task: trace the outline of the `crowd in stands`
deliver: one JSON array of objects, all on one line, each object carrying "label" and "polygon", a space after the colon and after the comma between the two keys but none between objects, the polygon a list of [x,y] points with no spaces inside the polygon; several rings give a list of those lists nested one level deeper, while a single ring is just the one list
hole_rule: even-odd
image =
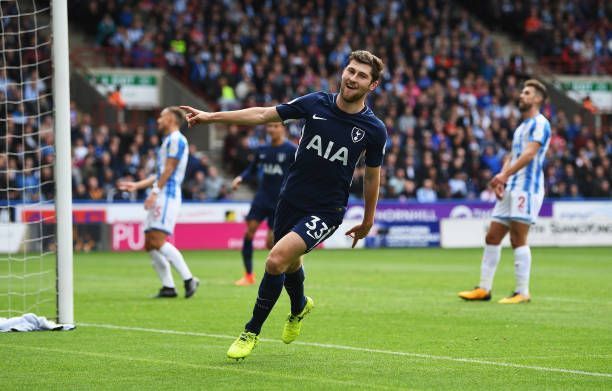
[{"label": "crowd in stands", "polygon": [[[158,66],[160,56],[168,68],[188,78],[189,84],[205,94],[218,108],[227,109],[276,104],[313,91],[338,89],[338,75],[352,49],[363,48],[380,55],[387,67],[380,86],[368,103],[387,126],[389,137],[381,192],[383,197],[428,200],[456,197],[492,199],[493,195],[486,187],[488,181],[501,167],[502,156],[509,150],[512,132],[521,119],[515,103],[526,71],[520,52],[510,58],[502,58],[490,32],[464,10],[449,1],[379,2],[342,1],[296,2],[286,0],[262,2],[215,1],[191,1],[158,2],[124,1],[120,7],[113,2],[89,1],[86,9],[74,10],[100,46],[113,47],[119,55],[114,59],[122,66]],[[543,111],[551,121],[554,134],[546,173],[550,196],[609,196],[610,172],[609,163],[612,146],[609,134],[583,126],[581,117],[566,119],[564,113],[547,104]],[[248,164],[248,150],[265,141],[263,128],[228,127],[223,153],[224,169],[235,175]],[[360,198],[363,170],[358,169],[353,182],[352,195]],[[290,137],[295,141],[299,139],[300,123],[288,125]],[[582,14],[581,23],[602,12],[598,7]],[[567,1],[566,8],[577,2]],[[551,10],[557,6],[546,3]]]},{"label": "crowd in stands", "polygon": [[561,73],[609,75],[612,71],[612,8],[607,0],[492,0],[484,2],[476,2],[463,0],[463,4],[492,26],[500,27],[533,48],[546,65]]},{"label": "crowd in stands", "polygon": [[[163,136],[157,130],[154,121],[150,121],[150,126],[140,125],[132,129],[125,123],[119,123],[115,130],[106,125],[93,126],[90,114],[79,112],[74,104],[71,113],[72,124],[71,128],[73,147],[73,168],[72,172],[74,191],[73,197],[77,199],[97,200],[101,201],[145,199],[147,193],[145,188],[134,194],[117,190],[116,184],[118,180],[138,181],[155,174],[157,169],[156,154]],[[206,154],[197,150],[196,145],[190,144],[187,167],[182,189],[184,199],[201,200],[217,200],[225,197],[228,190],[227,181],[221,177],[217,168],[210,161]]]},{"label": "crowd in stands", "polygon": [[[382,173],[381,198],[414,199],[423,202],[449,198],[495,199],[486,184],[501,167],[503,156],[509,151],[512,133],[520,120],[516,102],[526,70],[520,56],[503,59],[487,28],[448,1],[381,2],[345,1],[295,2],[291,1],[245,2],[127,0],[122,2],[91,0],[71,8],[72,20],[82,23],[101,46],[118,48],[117,66],[155,67],[162,63],[184,76],[220,109],[273,105],[316,90],[337,91],[339,73],[352,49],[368,49],[382,57],[387,66],[380,85],[367,103],[387,126],[389,140]],[[161,140],[153,127],[94,124],[90,116],[72,107],[74,198],[100,200],[144,198],[144,193],[130,195],[116,190],[115,183],[119,178],[142,179],[154,170],[154,153]],[[598,130],[584,124],[581,114],[568,119],[565,113],[548,104],[543,113],[551,119],[552,136],[546,169],[547,197],[610,197],[612,142],[610,130]],[[0,106],[6,110],[6,137],[0,138],[0,183],[35,189],[34,182],[45,184],[42,198],[52,197],[52,171],[47,164],[52,158],[52,118],[42,115],[39,122],[28,117],[33,108],[11,103],[24,93],[12,68],[0,67]],[[198,153],[192,145],[183,191],[186,199],[218,199],[227,196],[227,184],[205,154]],[[249,150],[266,140],[263,128],[227,127],[222,167],[229,176],[239,173],[248,163]],[[351,197],[361,198],[364,167],[357,167],[351,188]],[[2,191],[3,197],[34,199],[41,196],[23,191]],[[288,123],[289,138],[299,141],[300,123]],[[44,83],[38,94],[48,93],[51,83]],[[41,138],[25,136],[40,130]]]}]

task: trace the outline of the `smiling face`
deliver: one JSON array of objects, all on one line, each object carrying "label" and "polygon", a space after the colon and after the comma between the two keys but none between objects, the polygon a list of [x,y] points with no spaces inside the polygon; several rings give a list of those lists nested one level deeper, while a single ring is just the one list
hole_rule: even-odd
[{"label": "smiling face", "polygon": [[359,62],[355,60],[351,60],[344,70],[342,74],[340,89],[340,95],[344,101],[351,103],[364,99],[365,95],[369,92],[374,90],[378,86],[378,81],[373,82],[372,75],[372,69],[370,65]]}]

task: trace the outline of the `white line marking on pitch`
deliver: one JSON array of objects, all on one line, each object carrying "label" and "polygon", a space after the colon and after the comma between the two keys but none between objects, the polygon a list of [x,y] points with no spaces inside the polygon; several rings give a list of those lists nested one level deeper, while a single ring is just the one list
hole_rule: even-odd
[{"label": "white line marking on pitch", "polygon": [[31,350],[46,352],[51,352],[74,355],[81,355],[85,356],[145,363],[172,366],[180,366],[190,368],[237,372],[243,374],[247,374],[295,380],[309,382],[316,382],[336,384],[357,387],[367,386],[368,388],[389,389],[394,389],[386,386],[366,384],[325,378],[303,377],[241,368],[232,366],[221,366],[196,364],[165,360],[152,359],[137,357],[126,356],[115,354],[67,350],[62,349],[33,346],[15,345],[8,345],[0,344],[0,346],[9,348]]},{"label": "white line marking on pitch", "polygon": [[[364,352],[369,353],[375,353],[395,356],[416,357],[426,359],[450,361],[477,364],[533,370],[539,371],[563,373],[580,375],[612,378],[612,373],[591,372],[579,370],[549,367],[536,366],[503,362],[491,361],[477,359],[446,356],[440,356],[427,354],[386,350],[355,347],[342,345],[318,343],[314,342],[302,342],[296,341],[294,344],[332,349]],[[182,335],[235,340],[235,336],[219,334],[212,334],[196,332],[170,330],[123,326],[107,324],[78,323],[77,326],[93,327],[129,331],[138,331],[163,334]],[[281,342],[278,340],[262,338],[259,341],[272,342]]]}]

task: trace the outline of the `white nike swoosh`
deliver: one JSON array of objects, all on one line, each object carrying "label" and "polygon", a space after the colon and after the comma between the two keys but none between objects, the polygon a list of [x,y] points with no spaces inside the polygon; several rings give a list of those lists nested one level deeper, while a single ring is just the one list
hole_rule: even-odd
[{"label": "white nike swoosh", "polygon": [[313,114],[313,117],[312,118],[316,120],[327,120],[326,118],[320,117],[316,115],[318,114]]}]

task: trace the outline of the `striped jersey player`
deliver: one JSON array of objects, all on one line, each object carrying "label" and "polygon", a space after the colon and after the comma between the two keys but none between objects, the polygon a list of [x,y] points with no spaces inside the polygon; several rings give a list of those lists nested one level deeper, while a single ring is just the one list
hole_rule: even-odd
[{"label": "striped jersey player", "polygon": [[182,277],[185,289],[185,298],[193,296],[199,285],[199,280],[193,276],[180,251],[172,244],[166,240],[168,235],[172,235],[182,201],[181,186],[186,169],[188,154],[188,142],[184,135],[179,131],[184,118],[184,113],[179,107],[171,106],[162,110],[157,120],[158,128],[164,137],[156,157],[156,174],[137,182],[124,181],[119,183],[119,188],[123,190],[132,191],[145,188],[151,188],[144,206],[148,213],[145,222],[145,248],[149,253],[154,268],[162,282],[162,286],[155,298],[175,298],[177,294],[170,268],[171,264]]},{"label": "striped jersey player", "polygon": [[459,297],[465,300],[490,300],[494,275],[501,256],[501,243],[506,234],[510,232],[510,240],[514,253],[516,286],[513,293],[508,297],[502,298],[498,303],[507,304],[516,304],[529,302],[531,298],[529,288],[531,265],[531,252],[527,240],[530,226],[535,223],[544,199],[544,182],[543,167],[550,140],[551,132],[549,120],[539,112],[547,97],[546,87],[538,80],[530,79],[525,82],[519,98],[519,109],[522,114],[522,121],[514,132],[511,155],[506,160],[501,172],[496,175],[490,183],[498,198],[492,213],[492,220],[485,239],[486,243],[481,264],[481,278],[479,284],[475,289],[459,292]]}]

